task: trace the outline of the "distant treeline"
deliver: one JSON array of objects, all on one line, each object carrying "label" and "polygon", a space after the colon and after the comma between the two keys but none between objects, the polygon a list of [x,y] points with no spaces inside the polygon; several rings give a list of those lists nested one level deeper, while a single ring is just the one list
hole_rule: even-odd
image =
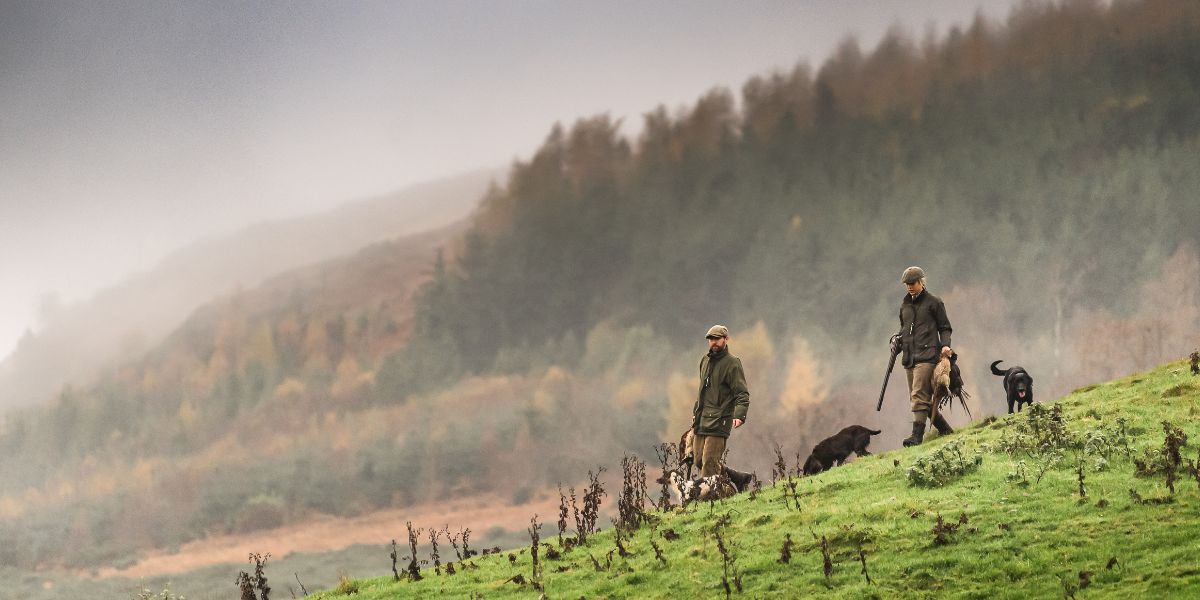
[{"label": "distant treeline", "polygon": [[[555,128],[531,159],[514,164],[506,184],[492,188],[471,231],[435,258],[430,244],[387,243],[211,303],[147,356],[40,406],[7,416],[0,440],[0,563],[96,565],[125,560],[141,547],[170,548],[197,537],[284,525],[317,513],[351,515],[389,506],[489,493],[516,503],[559,481],[568,487],[597,463],[612,465],[622,452],[643,452],[686,427],[704,330],[717,321],[731,326],[751,383],[752,413],[731,458],[742,468],[768,468],[753,451],[775,438],[793,450],[867,414],[896,317],[902,268],[920,263],[948,305],[970,385],[984,403],[995,381],[985,366],[990,357],[1020,361],[1040,376],[1041,396],[1180,356],[1200,331],[1200,167],[1200,4],[1189,1],[1024,3],[1003,27],[983,21],[918,44],[893,31],[869,54],[849,40],[815,72],[807,67],[747,81],[739,101],[727,90],[714,90],[685,111],[650,111],[637,141],[624,140],[606,115]],[[902,419],[906,407],[899,400],[887,409]]]},{"label": "distant treeline", "polygon": [[712,321],[748,325],[760,319],[783,338],[797,328],[830,342],[820,350],[850,356],[887,338],[901,293],[898,273],[911,263],[925,266],[935,290],[994,283],[1010,304],[1014,327],[1037,337],[1088,306],[1128,313],[1138,307],[1139,283],[1156,275],[1182,242],[1200,240],[1200,167],[1200,5],[1185,1],[1028,3],[1017,9],[1003,28],[980,21],[919,45],[894,30],[868,55],[849,40],[814,74],[807,66],[746,82],[739,103],[728,90],[716,89],[676,116],[661,107],[645,115],[643,134],[632,144],[618,135],[619,124],[605,115],[554,128],[532,159],[514,165],[506,188],[493,190],[460,258],[439,270],[420,299],[414,360],[431,353],[471,374],[520,365],[519,356],[561,355],[598,323],[647,324],[678,345],[693,343]]}]

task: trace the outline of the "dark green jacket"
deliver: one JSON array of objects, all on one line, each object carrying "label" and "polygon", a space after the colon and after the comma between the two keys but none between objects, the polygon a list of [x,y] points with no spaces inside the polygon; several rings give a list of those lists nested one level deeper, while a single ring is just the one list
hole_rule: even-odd
[{"label": "dark green jacket", "polygon": [[915,299],[906,293],[902,302],[899,314],[901,326],[900,339],[903,356],[902,363],[905,368],[911,368],[920,363],[937,363],[942,346],[951,346],[952,328],[947,316],[944,304],[941,299],[924,290]]},{"label": "dark green jacket", "polygon": [[693,411],[693,427],[697,435],[728,437],[731,431],[733,419],[746,420],[749,403],[749,394],[741,361],[725,348],[714,356],[705,355],[700,364],[700,387],[697,401]]}]

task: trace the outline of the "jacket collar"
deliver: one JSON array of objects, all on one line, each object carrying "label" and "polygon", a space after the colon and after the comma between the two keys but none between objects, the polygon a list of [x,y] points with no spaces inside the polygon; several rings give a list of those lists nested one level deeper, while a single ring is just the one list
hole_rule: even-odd
[{"label": "jacket collar", "polygon": [[729,351],[728,346],[726,346],[716,353],[710,353],[705,354],[713,361],[718,360],[722,358],[727,355]]},{"label": "jacket collar", "polygon": [[914,303],[918,302],[924,298],[928,293],[928,289],[926,288],[921,291],[915,298],[906,292],[904,296],[904,301],[908,303]]}]

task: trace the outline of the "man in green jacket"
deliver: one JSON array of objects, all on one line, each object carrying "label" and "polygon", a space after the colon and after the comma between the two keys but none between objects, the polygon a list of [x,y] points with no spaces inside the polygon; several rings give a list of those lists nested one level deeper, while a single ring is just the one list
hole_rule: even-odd
[{"label": "man in green jacket", "polygon": [[953,353],[950,346],[952,330],[943,301],[926,290],[925,272],[919,267],[914,266],[906,269],[901,276],[907,292],[901,304],[899,314],[901,326],[899,342],[903,353],[902,363],[906,371],[909,388],[913,426],[912,435],[903,441],[903,446],[913,446],[921,443],[931,412],[934,416],[933,424],[942,435],[951,433],[952,429],[942,416],[932,409],[932,374],[940,357],[948,357]]},{"label": "man in green jacket", "polygon": [[747,417],[749,402],[749,394],[741,360],[729,353],[728,344],[729,331],[724,325],[714,325],[706,334],[710,349],[700,362],[700,382],[698,398],[693,410],[694,460],[702,478],[723,472],[721,462],[731,430],[741,426]]}]

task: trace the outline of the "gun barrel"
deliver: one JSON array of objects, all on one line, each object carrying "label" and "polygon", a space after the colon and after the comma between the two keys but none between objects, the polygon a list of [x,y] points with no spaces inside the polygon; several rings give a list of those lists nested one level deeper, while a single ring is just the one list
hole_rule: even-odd
[{"label": "gun barrel", "polygon": [[892,353],[885,373],[876,409],[877,412],[881,411],[887,385],[896,360],[897,355],[896,353]]}]

